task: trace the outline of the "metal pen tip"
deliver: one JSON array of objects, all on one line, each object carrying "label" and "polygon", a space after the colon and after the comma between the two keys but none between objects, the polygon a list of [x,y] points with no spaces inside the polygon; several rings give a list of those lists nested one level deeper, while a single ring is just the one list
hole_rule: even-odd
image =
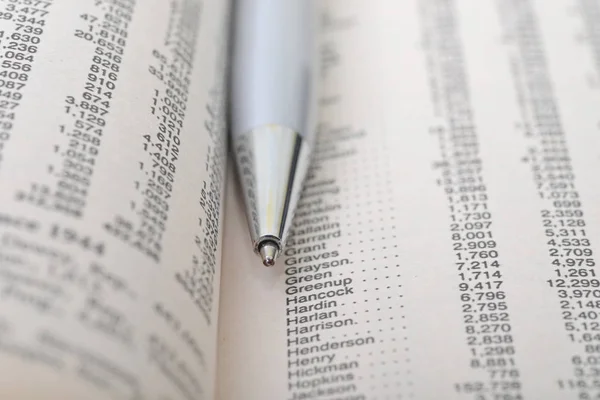
[{"label": "metal pen tip", "polygon": [[267,267],[271,267],[275,265],[275,261],[279,250],[278,246],[272,242],[268,241],[260,246],[259,252],[263,262],[263,265]]}]

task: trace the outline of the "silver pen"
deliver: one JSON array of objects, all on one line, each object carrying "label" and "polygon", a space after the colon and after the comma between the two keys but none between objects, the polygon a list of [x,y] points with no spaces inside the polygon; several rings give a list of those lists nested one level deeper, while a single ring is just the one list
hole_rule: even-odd
[{"label": "silver pen", "polygon": [[286,240],[309,163],[316,127],[318,65],[316,39],[316,0],[234,0],[231,102],[231,123],[232,145],[244,201],[253,249],[261,257],[264,266],[273,266],[277,258],[284,250]]}]

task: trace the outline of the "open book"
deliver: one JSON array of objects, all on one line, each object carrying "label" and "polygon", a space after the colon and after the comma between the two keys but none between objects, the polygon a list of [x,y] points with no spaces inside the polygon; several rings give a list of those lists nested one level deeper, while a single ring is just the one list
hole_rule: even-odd
[{"label": "open book", "polygon": [[276,268],[265,269],[251,249],[247,225],[227,148],[227,75],[231,2],[221,0],[6,0],[0,2],[0,399],[230,400],[437,399],[517,400],[600,399],[600,275],[597,268],[600,233],[600,129],[600,3],[596,0],[322,0],[320,39],[322,60],[319,138],[285,255]]}]

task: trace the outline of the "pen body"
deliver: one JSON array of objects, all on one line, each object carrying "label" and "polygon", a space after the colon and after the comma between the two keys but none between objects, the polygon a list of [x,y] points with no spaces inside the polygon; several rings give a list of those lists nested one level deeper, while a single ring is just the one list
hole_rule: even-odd
[{"label": "pen body", "polygon": [[316,130],[317,80],[318,65],[316,39],[316,0],[237,0],[235,7],[232,64],[231,122],[232,142],[245,205],[250,235],[254,251],[260,255],[265,266],[273,266],[278,256],[285,252],[285,245],[310,160],[310,151]]},{"label": "pen body", "polygon": [[237,0],[236,4],[232,61],[232,132],[234,136],[246,133],[258,127],[269,124],[274,124],[286,127],[300,134],[304,140],[310,140],[314,133],[314,125],[316,98],[316,55],[317,47],[315,41],[316,8],[313,0]]}]

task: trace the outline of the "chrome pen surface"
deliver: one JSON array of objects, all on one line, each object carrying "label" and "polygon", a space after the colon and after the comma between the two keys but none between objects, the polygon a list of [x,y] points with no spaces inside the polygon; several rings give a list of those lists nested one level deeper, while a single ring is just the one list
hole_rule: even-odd
[{"label": "chrome pen surface", "polygon": [[283,250],[309,163],[311,148],[316,129],[317,80],[318,68],[316,38],[316,0],[238,0],[235,9],[232,62],[231,133],[239,180],[242,190],[253,249],[262,259],[264,266],[272,266]]}]

